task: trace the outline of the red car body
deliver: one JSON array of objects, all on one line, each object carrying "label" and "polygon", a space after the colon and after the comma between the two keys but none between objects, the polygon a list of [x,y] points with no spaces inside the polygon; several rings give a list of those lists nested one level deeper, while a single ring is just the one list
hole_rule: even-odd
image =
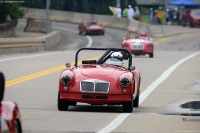
[{"label": "red car body", "polygon": [[17,104],[11,101],[3,101],[4,94],[5,88],[5,78],[3,73],[1,71],[0,73],[0,133],[22,133],[22,131],[21,117]]},{"label": "red car body", "polygon": [[79,34],[90,35],[104,35],[105,34],[105,30],[103,26],[101,24],[99,25],[98,26],[97,22],[96,22],[90,21],[92,22],[85,23],[81,22],[78,27],[79,33]]},{"label": "red car body", "polygon": [[[138,107],[139,103],[140,85],[140,81],[141,79],[139,71],[135,69],[132,65],[132,58],[131,54],[128,50],[119,48],[120,49],[114,48],[82,48],[77,51],[75,59],[75,67],[69,67],[67,63],[68,68],[64,70],[61,74],[59,79],[58,100],[57,106],[60,111],[67,111],[69,106],[75,106],[77,102],[87,103],[93,105],[111,105],[115,104],[119,105],[123,105],[123,112],[132,112],[134,107]],[[82,65],[77,65],[79,52],[83,50],[101,50],[106,52],[97,60],[92,60],[82,61]],[[127,67],[115,65],[109,65],[105,63],[110,57],[110,55],[115,51],[119,51],[123,53],[124,57],[128,63]]]},{"label": "red car body", "polygon": [[6,131],[10,133],[22,133],[22,131],[21,117],[17,104],[13,102],[9,101],[3,101],[1,102],[0,113],[0,118],[2,119],[1,121],[1,125],[3,125],[3,127],[1,127],[1,132],[5,132]]},{"label": "red car body", "polygon": [[189,9],[191,10],[186,10],[182,15],[182,26],[190,25],[188,26],[191,26],[189,27],[200,26],[200,9]]},{"label": "red car body", "polygon": [[153,58],[154,54],[154,45],[153,41],[147,36],[143,37],[136,36],[138,37],[130,38],[132,37],[130,36],[135,34],[135,31],[128,31],[125,39],[122,41],[121,48],[124,48],[130,51],[131,54],[136,55],[144,55],[148,54],[150,58]]}]

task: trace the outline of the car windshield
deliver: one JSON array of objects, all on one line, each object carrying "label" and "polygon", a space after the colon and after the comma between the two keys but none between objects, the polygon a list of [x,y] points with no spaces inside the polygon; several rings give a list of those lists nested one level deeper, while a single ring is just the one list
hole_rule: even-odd
[{"label": "car windshield", "polygon": [[191,10],[191,15],[198,16],[200,16],[200,10]]},{"label": "car windshield", "polygon": [[109,65],[113,65],[122,66],[123,64],[123,62],[115,58],[111,58],[107,60],[106,61],[105,63]]}]

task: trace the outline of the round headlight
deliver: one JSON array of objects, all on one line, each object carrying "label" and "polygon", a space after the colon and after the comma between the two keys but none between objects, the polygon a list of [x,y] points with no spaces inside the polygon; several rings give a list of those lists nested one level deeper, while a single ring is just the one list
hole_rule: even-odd
[{"label": "round headlight", "polygon": [[128,87],[130,83],[130,82],[129,78],[124,77],[124,79],[123,77],[120,81],[120,85],[123,87]]},{"label": "round headlight", "polygon": [[72,79],[70,76],[66,75],[61,78],[61,82],[65,85],[69,85],[71,83]]}]

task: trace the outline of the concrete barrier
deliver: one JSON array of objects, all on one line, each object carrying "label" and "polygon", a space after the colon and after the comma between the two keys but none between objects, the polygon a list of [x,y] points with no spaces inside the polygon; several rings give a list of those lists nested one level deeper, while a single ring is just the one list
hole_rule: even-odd
[{"label": "concrete barrier", "polygon": [[[46,33],[46,21],[44,20],[37,20],[30,18],[28,19],[27,20],[26,26],[24,30],[26,32],[39,32]],[[51,25],[49,30],[51,31]]]},{"label": "concrete barrier", "polygon": [[61,35],[59,31],[53,31],[48,34],[40,37],[36,37],[32,38],[29,37],[25,38],[0,38],[0,54],[15,53],[26,53],[33,52],[42,51],[50,49],[58,44],[61,40]]},{"label": "concrete barrier", "polygon": [[[150,33],[148,34],[151,35],[151,32],[150,25],[134,20],[129,20],[126,18],[117,18],[112,16],[102,15],[90,14],[82,13],[70,12],[54,10],[50,10],[50,20],[56,21],[60,21],[74,23],[79,23],[82,21],[89,21],[93,19],[95,19],[104,26],[106,27],[117,28],[127,30],[137,30],[138,32],[142,31],[146,31]],[[30,38],[10,38],[8,39],[4,38],[0,39],[0,54],[10,53],[25,52],[30,52],[41,51],[50,49],[56,45],[61,41],[61,36],[59,32],[57,31],[53,31],[47,35],[41,36],[42,37]],[[46,19],[46,10],[41,9],[23,8],[25,10],[25,14],[24,18],[30,18],[42,20]],[[27,25],[26,31],[27,30],[31,31],[36,30],[32,27],[37,27],[37,24],[30,24],[30,27]],[[43,24],[42,29],[37,29],[37,31],[44,31],[44,22]]]},{"label": "concrete barrier", "polygon": [[[152,35],[151,29],[149,24],[144,23],[139,21],[133,20],[129,20],[126,18],[118,18],[111,16],[103,15],[91,14],[72,12],[61,11],[55,10],[50,10],[50,20],[56,21],[60,21],[74,23],[79,23],[82,21],[89,21],[93,19],[95,19],[104,26],[106,27],[117,28],[127,30],[131,30],[129,29],[140,31],[138,32],[145,31],[149,32],[149,35]],[[23,8],[25,11],[25,18],[31,18],[42,19],[46,19],[46,14],[45,10],[41,9]]]}]

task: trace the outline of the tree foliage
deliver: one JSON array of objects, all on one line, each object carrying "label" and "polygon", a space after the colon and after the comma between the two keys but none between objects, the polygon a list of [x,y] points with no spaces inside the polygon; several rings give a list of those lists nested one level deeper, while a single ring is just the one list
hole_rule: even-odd
[{"label": "tree foliage", "polygon": [[7,15],[10,15],[11,19],[15,20],[19,18],[22,18],[24,15],[24,10],[20,9],[20,5],[17,3],[13,3],[11,2],[3,3],[4,2],[0,3],[0,21],[4,21],[5,20]]}]

